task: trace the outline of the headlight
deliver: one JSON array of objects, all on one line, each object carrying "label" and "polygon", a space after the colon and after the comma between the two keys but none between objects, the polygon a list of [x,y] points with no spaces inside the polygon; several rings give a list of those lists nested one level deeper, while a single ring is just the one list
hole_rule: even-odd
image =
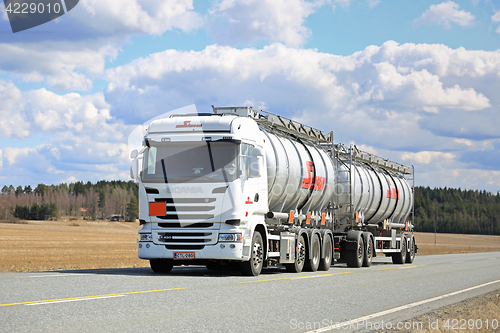
[{"label": "headlight", "polygon": [[241,234],[239,233],[237,234],[219,234],[219,242],[241,242]]},{"label": "headlight", "polygon": [[150,234],[139,234],[139,241],[142,242],[148,242],[152,240],[152,235]]}]

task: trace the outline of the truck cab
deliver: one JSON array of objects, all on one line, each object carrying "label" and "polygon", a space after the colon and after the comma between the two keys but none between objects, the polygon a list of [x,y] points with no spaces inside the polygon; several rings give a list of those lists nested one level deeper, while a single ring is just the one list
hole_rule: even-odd
[{"label": "truck cab", "polygon": [[224,261],[248,262],[252,252],[251,247],[253,232],[257,227],[265,233],[264,215],[267,211],[267,179],[263,149],[265,138],[255,122],[247,116],[254,110],[247,108],[235,108],[218,113],[177,115],[164,119],[155,120],[149,125],[141,150],[132,153],[133,160],[131,173],[139,185],[139,219],[142,227],[139,231],[138,248],[139,258],[149,260],[154,271],[169,271],[173,265],[190,264],[211,264]]}]

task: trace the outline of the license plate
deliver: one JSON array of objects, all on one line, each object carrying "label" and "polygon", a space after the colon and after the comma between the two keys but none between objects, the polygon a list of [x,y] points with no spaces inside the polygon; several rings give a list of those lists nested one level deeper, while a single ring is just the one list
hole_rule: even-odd
[{"label": "license plate", "polygon": [[193,252],[174,252],[174,257],[173,255],[174,260],[186,260],[195,259],[195,253]]}]

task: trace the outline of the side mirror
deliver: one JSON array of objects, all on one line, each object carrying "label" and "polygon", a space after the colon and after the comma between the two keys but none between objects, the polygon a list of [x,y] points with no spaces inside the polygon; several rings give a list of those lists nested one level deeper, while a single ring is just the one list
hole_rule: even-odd
[{"label": "side mirror", "polygon": [[133,150],[130,155],[131,159],[132,159],[130,163],[131,167],[130,168],[130,177],[133,179],[138,179],[138,175],[140,167],[139,164],[138,152],[137,150]]},{"label": "side mirror", "polygon": [[261,170],[259,158],[258,156],[252,156],[250,160],[250,164],[249,177],[250,178],[260,177],[261,173]]}]

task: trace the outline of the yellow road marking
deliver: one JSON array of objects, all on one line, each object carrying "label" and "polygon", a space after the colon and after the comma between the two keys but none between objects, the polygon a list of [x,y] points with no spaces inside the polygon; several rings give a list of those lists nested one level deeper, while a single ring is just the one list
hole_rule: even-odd
[{"label": "yellow road marking", "polygon": [[261,282],[274,281],[281,280],[300,279],[308,278],[319,277],[328,276],[344,274],[353,273],[351,272],[339,272],[337,273],[321,274],[315,275],[299,276],[280,278],[268,279],[258,280],[248,281],[238,282],[241,283],[252,283]]},{"label": "yellow road marking", "polygon": [[387,270],[396,269],[400,269],[413,268],[427,266],[425,265],[413,265],[415,266],[410,266],[396,267],[392,267],[376,269],[371,269],[374,271]]},{"label": "yellow road marking", "polygon": [[34,304],[61,301],[80,300],[84,299],[101,298],[113,296],[121,296],[134,294],[138,294],[156,292],[169,291],[176,290],[189,289],[187,286],[182,288],[178,288],[162,289],[143,291],[130,292],[110,294],[87,296],[76,297],[56,299],[46,300],[34,301],[20,302],[14,303],[0,304],[0,307],[5,306],[19,305]]}]

